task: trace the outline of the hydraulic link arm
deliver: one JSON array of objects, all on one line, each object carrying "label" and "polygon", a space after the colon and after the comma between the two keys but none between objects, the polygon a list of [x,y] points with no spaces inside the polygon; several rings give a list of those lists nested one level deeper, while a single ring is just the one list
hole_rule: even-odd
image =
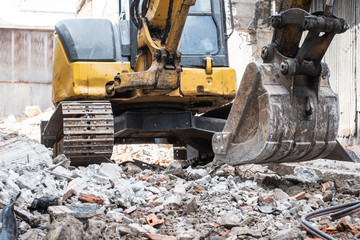
[{"label": "hydraulic link arm", "polygon": [[116,91],[119,92],[131,90],[144,91],[153,91],[157,90],[160,95],[178,88],[180,83],[180,72],[181,74],[180,59],[181,55],[178,50],[181,37],[190,6],[195,5],[195,0],[144,0],[142,4],[141,15],[139,12],[139,0],[135,0],[131,6],[132,19],[138,30],[138,48],[140,53],[137,57],[134,73],[119,74],[114,77],[114,81],[107,84],[106,92],[110,96],[114,95]]},{"label": "hydraulic link arm", "polygon": [[[271,18],[271,24],[275,29],[273,36],[272,43],[262,49],[263,64],[257,63],[250,63],[246,69],[223,132],[216,133],[213,137],[213,149],[215,153],[215,164],[227,163],[231,164],[293,162],[335,157],[332,153],[336,149],[337,153],[344,153],[340,160],[349,160],[344,149],[338,143],[336,139],[339,125],[339,111],[338,96],[331,90],[329,79],[330,74],[327,65],[321,61],[332,40],[336,34],[344,32],[349,28],[345,21],[332,15],[333,1],[328,0],[325,11],[310,14],[309,11],[312,0],[282,0],[280,4],[279,13]],[[304,31],[308,31],[304,42],[300,44]]]}]

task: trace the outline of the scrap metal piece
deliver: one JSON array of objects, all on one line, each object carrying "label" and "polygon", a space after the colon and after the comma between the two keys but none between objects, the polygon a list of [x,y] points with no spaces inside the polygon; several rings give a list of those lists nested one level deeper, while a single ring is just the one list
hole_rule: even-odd
[{"label": "scrap metal piece", "polygon": [[[148,169],[150,169],[154,171],[157,170],[165,170],[165,168],[160,166],[161,165],[154,164],[150,164],[140,160],[134,159],[131,161],[128,162],[134,163],[137,166],[143,170]],[[125,163],[127,163],[126,161]],[[122,164],[124,164],[123,162]]]},{"label": "scrap metal piece", "polygon": [[33,202],[31,204],[29,208],[32,211],[36,210],[40,212],[41,213],[46,213],[49,206],[61,205],[60,204],[60,197],[56,196],[44,196],[46,197],[35,198]]},{"label": "scrap metal piece", "polygon": [[2,218],[1,220],[2,224],[2,228],[0,234],[0,240],[14,240],[18,238],[17,224],[16,217],[14,211],[14,203],[12,203],[8,205],[2,210]]},{"label": "scrap metal piece", "polygon": [[14,240],[18,238],[18,234],[17,223],[16,217],[14,209],[14,205],[16,201],[20,195],[20,192],[15,199],[12,202],[2,209],[1,214],[1,218],[2,226],[0,234],[0,240]]},{"label": "scrap metal piece", "polygon": [[[336,140],[339,124],[339,108],[338,97],[330,87],[330,72],[327,65],[321,61],[330,43],[335,35],[347,30],[347,25],[344,20],[319,12],[314,15],[307,13],[311,1],[282,0],[279,14],[273,17],[272,24],[275,29],[272,43],[262,49],[263,64],[257,63],[250,63],[247,67],[223,131],[215,133],[212,140],[215,157],[214,161],[215,165],[225,164],[272,163],[305,161],[320,158],[325,158],[331,154],[338,144]],[[319,20],[323,20],[325,25],[309,27],[307,35],[303,43],[299,46],[305,23],[313,18]]]}]

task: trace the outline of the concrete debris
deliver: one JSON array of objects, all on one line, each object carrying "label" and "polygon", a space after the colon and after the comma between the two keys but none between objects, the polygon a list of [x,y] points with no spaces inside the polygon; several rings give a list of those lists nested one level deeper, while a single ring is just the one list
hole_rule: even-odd
[{"label": "concrete debris", "polygon": [[278,188],[274,189],[274,198],[277,200],[285,200],[289,199],[289,195],[287,194],[282,190]]},{"label": "concrete debris", "polygon": [[54,110],[50,108],[42,112],[38,107],[35,106],[26,108],[25,113],[29,117],[19,122],[13,115],[9,115],[4,121],[0,121],[0,131],[5,131],[16,132],[21,135],[26,135],[31,139],[37,141],[35,142],[40,142],[40,122],[43,120],[49,120],[54,111]]},{"label": "concrete debris", "polygon": [[112,163],[102,163],[100,166],[98,173],[98,174],[109,178],[110,179],[115,179],[113,180],[120,178],[123,173],[122,169],[118,164]]},{"label": "concrete debris", "polygon": [[85,235],[84,238],[87,239],[101,239],[103,236],[102,232],[106,229],[107,225],[106,222],[102,219],[93,218],[88,220],[88,226],[87,230],[84,235]]},{"label": "concrete debris", "polygon": [[[213,171],[207,166],[200,166],[183,169],[180,162],[172,162],[165,171],[150,168],[143,170],[131,162],[122,164],[116,163],[105,163],[73,168],[68,166],[69,160],[63,154],[53,160],[48,150],[32,140],[10,132],[0,132],[1,139],[17,146],[30,145],[38,151],[29,158],[14,161],[10,153],[9,159],[0,157],[0,210],[4,208],[20,191],[21,195],[13,208],[18,220],[19,239],[145,239],[262,239],[301,239],[309,237],[302,229],[298,229],[299,219],[305,214],[318,209],[356,200],[360,192],[360,174],[340,175],[336,172],[323,174],[311,168],[312,165],[300,165],[291,167],[293,172],[288,172],[282,176],[276,173],[276,169],[265,166],[246,165],[234,167],[225,165]],[[360,219],[355,214],[344,221],[326,222],[328,227],[337,225],[336,232],[339,239],[344,235],[354,238],[360,229],[356,224]],[[320,218],[313,221],[320,226],[325,225]],[[351,163],[353,169],[360,169],[358,163]],[[9,145],[2,145],[3,149],[8,149]]]},{"label": "concrete debris", "polygon": [[27,106],[25,109],[25,113],[28,118],[31,118],[37,116],[42,113],[41,109],[37,106]]},{"label": "concrete debris", "polygon": [[53,222],[49,227],[48,233],[47,234],[46,239],[51,240],[72,240],[83,239],[84,234],[83,229],[83,225],[81,221],[77,219],[70,215],[64,215]]},{"label": "concrete debris", "polygon": [[237,236],[242,236],[246,235],[251,236],[257,238],[261,238],[262,236],[261,232],[257,229],[256,230],[248,228],[249,227],[235,227],[231,229],[230,235]]},{"label": "concrete debris", "polygon": [[333,192],[331,191],[325,191],[323,195],[323,200],[324,202],[328,202],[332,200],[333,196]]},{"label": "concrete debris", "polygon": [[230,212],[226,212],[221,215],[220,216],[217,221],[217,223],[225,227],[226,228],[232,228],[240,225],[242,218],[242,216],[240,212],[236,211],[228,211]]},{"label": "concrete debris", "polygon": [[347,152],[354,162],[356,162],[360,163],[360,146],[356,145],[354,146],[346,146],[345,148],[346,152]]},{"label": "concrete debris", "polygon": [[43,232],[42,231],[41,229],[29,229],[29,230],[25,232],[25,233],[21,235],[19,239],[22,240],[28,240],[39,239],[39,235]]},{"label": "concrete debris", "polygon": [[168,166],[172,162],[174,158],[172,145],[168,144],[137,144],[123,145],[122,144],[114,146],[113,153],[111,159],[117,162],[126,162],[134,160],[132,159],[137,159],[146,162],[150,164],[158,164],[164,166]]},{"label": "concrete debris", "polygon": [[68,199],[73,196],[76,196],[78,194],[77,191],[73,190],[75,189],[71,189],[69,190],[63,195],[62,200],[62,201],[66,201]]},{"label": "concrete debris", "polygon": [[315,171],[302,166],[295,167],[294,174],[289,175],[285,175],[284,178],[293,181],[295,181],[303,183],[315,183],[320,180],[319,179],[319,178],[315,172]]},{"label": "concrete debris", "polygon": [[196,198],[194,197],[192,198],[186,203],[185,212],[189,214],[190,213],[196,212],[199,206],[197,203]]},{"label": "concrete debris", "polygon": [[180,162],[176,161],[172,161],[174,162],[171,162],[165,171],[166,173],[171,174],[172,174],[181,178],[185,178],[185,173]]},{"label": "concrete debris", "polygon": [[286,229],[281,231],[277,233],[272,235],[270,239],[275,240],[280,240],[297,239],[304,239],[305,236],[304,235],[298,228],[292,228],[290,229]]},{"label": "concrete debris", "polygon": [[168,236],[157,234],[151,234],[145,233],[141,236],[148,238],[146,239],[155,240],[177,240],[177,238],[172,236]]},{"label": "concrete debris", "polygon": [[[4,132],[0,131],[0,164],[5,164],[11,168],[15,167],[17,165],[21,164],[25,165],[31,162],[33,165],[36,161],[37,164],[43,164],[49,167],[52,163],[51,152],[44,146],[33,140],[25,136],[19,135],[14,132]],[[6,163],[3,162],[6,160]]]},{"label": "concrete debris", "polygon": [[65,168],[69,168],[69,167],[71,163],[70,159],[69,159],[63,154],[59,154],[61,155],[56,156],[53,161],[53,165],[54,164],[56,165],[54,166],[53,167],[48,169],[49,170],[55,169],[57,166],[61,166]]},{"label": "concrete debris", "polygon": [[204,169],[193,169],[190,167],[186,169],[188,170],[187,171],[190,177],[194,180],[200,179],[206,176],[207,175],[207,171]]},{"label": "concrete debris", "polygon": [[145,215],[145,219],[147,223],[151,226],[155,226],[161,224],[163,224],[165,220],[163,219],[158,219],[156,215],[154,214],[150,214],[146,216]]},{"label": "concrete debris", "polygon": [[48,211],[50,215],[54,218],[62,217],[68,215],[70,215],[76,218],[82,219],[83,218],[90,218],[96,215],[100,215],[103,214],[105,209],[97,204],[77,204],[79,205],[59,206],[52,206],[48,207]]}]

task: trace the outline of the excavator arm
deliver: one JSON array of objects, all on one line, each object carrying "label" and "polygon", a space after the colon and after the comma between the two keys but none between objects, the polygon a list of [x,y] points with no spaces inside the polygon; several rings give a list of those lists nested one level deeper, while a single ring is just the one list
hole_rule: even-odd
[{"label": "excavator arm", "polygon": [[130,90],[144,91],[150,91],[157,90],[161,95],[165,92],[169,92],[179,87],[181,70],[180,61],[181,54],[178,50],[181,37],[190,6],[195,5],[195,0],[143,0],[141,8],[141,14],[139,10],[139,0],[133,1],[130,9],[133,22],[138,29],[138,34],[137,38],[139,53],[137,57],[134,73],[119,74],[115,76],[114,81],[108,84],[107,90],[107,94],[111,96],[118,92]]}]

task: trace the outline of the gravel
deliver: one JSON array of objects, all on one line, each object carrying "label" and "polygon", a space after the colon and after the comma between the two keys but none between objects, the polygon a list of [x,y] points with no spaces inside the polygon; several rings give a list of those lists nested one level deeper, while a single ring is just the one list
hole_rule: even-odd
[{"label": "gravel", "polygon": [[[0,132],[0,137],[11,144],[31,146],[32,149],[39,149],[29,158],[20,159],[14,154],[1,158],[0,169],[0,206],[6,206],[20,191],[21,194],[15,205],[36,219],[35,223],[23,216],[18,217],[18,231],[21,239],[117,239],[146,239],[141,234],[158,234],[183,239],[299,239],[312,236],[299,227],[299,220],[305,214],[315,210],[357,200],[360,192],[360,178],[356,175],[345,175],[327,169],[325,175],[318,167],[314,170],[311,165],[282,165],[269,167],[265,165],[248,165],[236,167],[225,165],[213,170],[210,166],[201,166],[182,169],[180,164],[173,162],[165,171],[141,170],[133,164],[106,163],[75,168],[68,164],[71,160],[63,156],[52,159],[51,152],[35,141],[12,132]],[[61,198],[60,205],[51,206],[43,213],[39,210],[31,211],[28,208],[35,199],[48,196],[57,196]],[[352,230],[336,231],[334,237],[345,240],[349,236],[355,238],[359,230],[359,215],[345,217]],[[315,225],[324,229],[337,225],[340,220],[331,222],[329,218],[323,217],[311,221]],[[104,200],[100,206],[90,201],[85,203],[78,200],[80,194],[91,194]],[[154,214],[165,222],[154,226],[149,225],[145,218],[150,214]],[[289,172],[285,175],[276,173],[276,169],[285,169]],[[0,153],[7,151],[8,146],[4,144]],[[353,163],[353,169],[359,168],[358,163]]]}]

